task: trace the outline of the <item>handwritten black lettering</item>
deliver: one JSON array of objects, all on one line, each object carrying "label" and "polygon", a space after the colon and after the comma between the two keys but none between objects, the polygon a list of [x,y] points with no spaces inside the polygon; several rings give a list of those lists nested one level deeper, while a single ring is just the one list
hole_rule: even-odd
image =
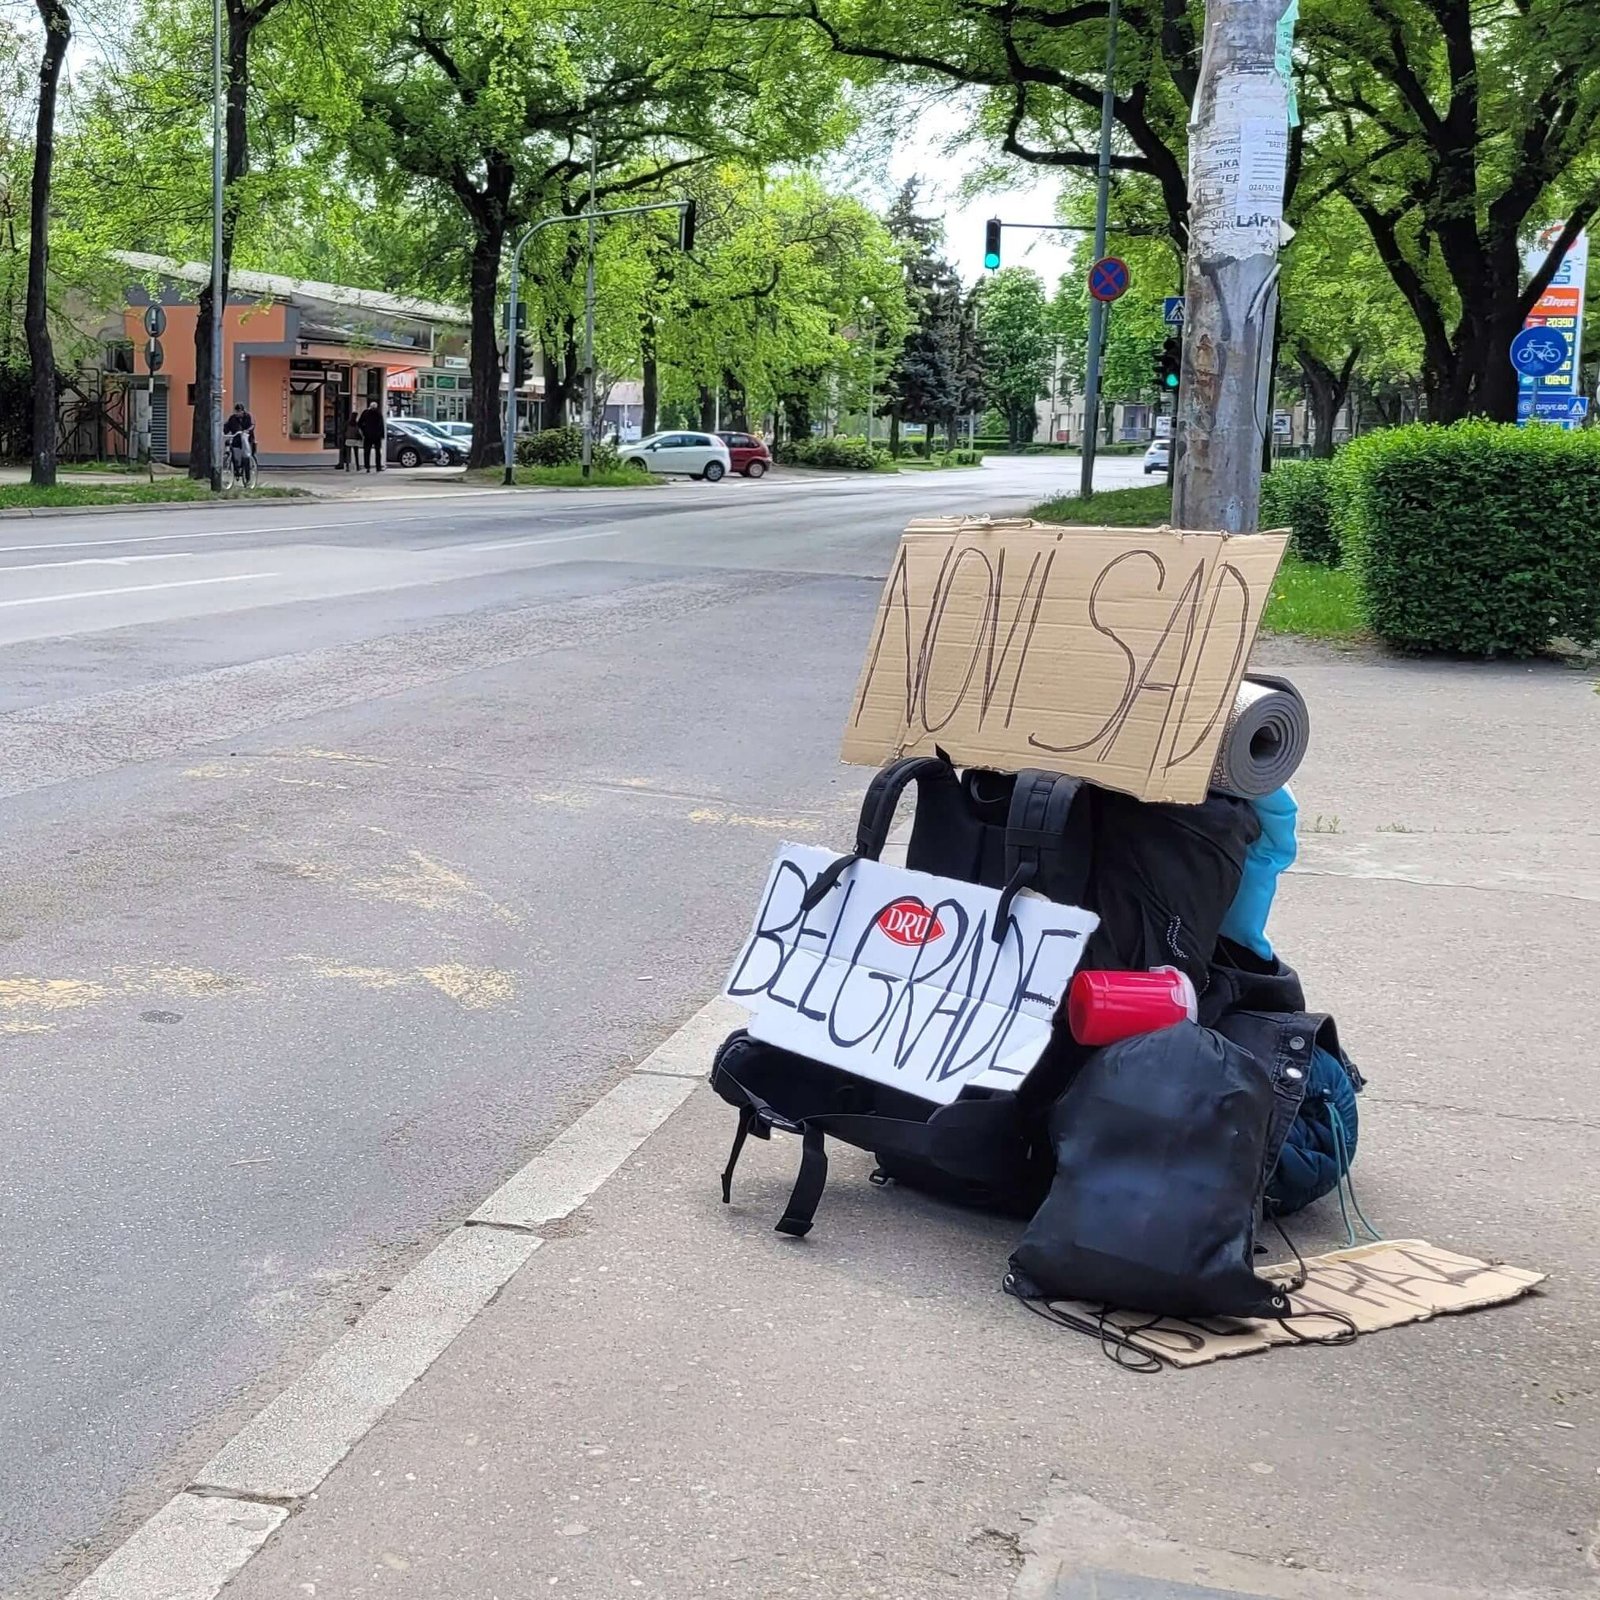
[{"label": "handwritten black lettering", "polygon": [[[986,636],[992,636],[997,601],[995,572],[984,552],[976,546],[968,545],[959,548],[941,575],[943,581],[936,591],[930,613],[928,634],[923,654],[920,690],[920,715],[922,728],[931,734],[942,730],[960,710],[983,654]],[[964,675],[947,712],[936,720],[929,707],[929,692],[938,655],[938,642],[952,598],[970,556],[982,568],[981,595]],[[957,648],[945,651],[947,657],[959,655]]]},{"label": "handwritten black lettering", "polygon": [[[758,913],[754,933],[728,985],[728,995],[735,997],[764,992],[778,979],[795,946],[786,944],[780,936],[801,920],[800,902],[809,882],[803,870],[794,862],[784,859],[779,861],[769,883],[767,894]],[[767,947],[768,958],[776,951],[776,964],[759,981],[745,982],[752,961],[763,947]],[[769,922],[769,916],[780,915],[772,910],[780,895],[791,893],[795,896],[793,912],[783,921]]]},{"label": "handwritten black lettering", "polygon": [[1101,622],[1098,612],[1100,592],[1114,572],[1126,562],[1137,560],[1148,560],[1156,569],[1158,590],[1165,587],[1166,566],[1152,551],[1135,549],[1117,556],[1101,570],[1090,590],[1087,609],[1091,627],[1112,642],[1125,657],[1126,681],[1117,705],[1108,719],[1089,739],[1073,745],[1051,745],[1030,733],[1028,741],[1031,746],[1058,754],[1066,754],[1089,749],[1098,743],[1126,712],[1125,708],[1132,693],[1136,674],[1137,659],[1131,649],[1108,627]]},{"label": "handwritten black lettering", "polygon": [[[896,979],[862,964],[861,958],[867,942],[876,929],[876,918],[866,920],[828,1014],[827,1026],[830,1039],[838,1048],[849,1049],[858,1046],[877,1029],[895,999]],[[883,985],[883,1006],[862,1031],[853,1037],[845,1037],[838,1031],[839,1014],[852,980],[859,975]]]},{"label": "handwritten black lettering", "polygon": [[[930,927],[941,923],[946,912],[956,920],[957,926],[946,930],[950,944],[941,959],[924,973],[921,969],[924,958],[935,942],[927,939],[918,947],[902,988],[884,1019],[872,1048],[876,1051],[883,1042],[897,1015],[904,1009],[898,1044],[893,1051],[896,1067],[903,1066],[907,1055],[906,1038],[914,1015],[919,985],[935,977],[957,959],[969,920],[966,910],[955,900],[943,899],[933,907]],[[939,945],[945,944],[945,936],[940,936]],[[872,920],[875,926],[882,910]]]},{"label": "handwritten black lettering", "polygon": [[1223,675],[1218,699],[1201,731],[1181,753],[1174,753],[1165,763],[1167,771],[1188,761],[1208,739],[1220,719],[1232,703],[1236,676],[1241,669],[1249,645],[1251,591],[1242,574],[1231,563],[1224,561],[1220,565],[1213,581],[1210,606],[1203,631],[1201,646],[1194,653],[1184,697],[1184,708],[1178,719],[1176,740],[1189,716],[1189,704],[1202,661],[1210,649],[1224,587],[1230,583],[1237,585],[1241,599],[1233,652],[1227,672]]},{"label": "handwritten black lettering", "polygon": [[[798,1001],[797,1008],[800,1014],[814,1021],[823,1021],[827,1013],[811,1009],[808,1004],[812,994],[822,976],[829,968],[834,942],[843,923],[856,886],[853,879],[847,879],[835,914],[831,909],[833,894],[827,894],[815,909],[834,916],[833,924],[827,935],[825,947],[813,973]],[[809,933],[814,934],[819,930],[809,930],[802,926],[798,935],[803,938]]]}]

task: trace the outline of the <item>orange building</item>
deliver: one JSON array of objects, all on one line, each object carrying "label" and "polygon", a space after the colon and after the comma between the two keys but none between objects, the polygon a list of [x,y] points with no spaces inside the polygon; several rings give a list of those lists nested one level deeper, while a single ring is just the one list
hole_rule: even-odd
[{"label": "orange building", "polygon": [[[254,417],[259,458],[267,466],[337,464],[341,432],[351,412],[374,400],[387,415],[412,414],[419,390],[431,388],[435,369],[448,369],[454,383],[465,362],[467,314],[457,308],[418,299],[246,271],[234,271],[223,319],[225,413],[241,401]],[[121,251],[115,258],[137,275],[122,315],[126,340],[134,346],[134,369],[143,373],[144,317],[149,304],[160,303],[166,314],[161,371],[138,401],[146,406],[152,456],[186,464],[192,442],[197,294],[210,277],[209,265]]]}]

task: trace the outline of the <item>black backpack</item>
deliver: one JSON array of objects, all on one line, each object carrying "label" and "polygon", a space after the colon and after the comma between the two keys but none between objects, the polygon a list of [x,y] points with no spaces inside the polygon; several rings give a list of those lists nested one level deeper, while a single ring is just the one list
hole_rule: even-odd
[{"label": "black backpack", "polygon": [[[1060,1089],[1032,1089],[1056,1046],[1022,1083],[1031,1093],[967,1086],[952,1103],[938,1104],[750,1038],[742,1028],[725,1041],[714,1060],[711,1087],[739,1111],[739,1123],[722,1181],[724,1202],[730,1201],[732,1177],[746,1138],[782,1131],[802,1138],[801,1171],[777,1230],[800,1237],[809,1231],[827,1174],[826,1135],[874,1153],[879,1181],[892,1178],[964,1203],[1028,1216],[1050,1186],[1051,1162],[1042,1110]],[[996,926],[1003,929],[1010,897],[1026,886],[1062,903],[1081,904],[1091,860],[1087,787],[1074,778],[1033,770],[1013,775],[970,769],[958,774],[949,761],[937,756],[904,758],[886,766],[872,780],[863,803],[854,850],[821,872],[803,899],[807,909],[819,903],[853,861],[881,857],[903,791],[916,784],[916,805],[907,852],[907,867],[1003,890]]]}]

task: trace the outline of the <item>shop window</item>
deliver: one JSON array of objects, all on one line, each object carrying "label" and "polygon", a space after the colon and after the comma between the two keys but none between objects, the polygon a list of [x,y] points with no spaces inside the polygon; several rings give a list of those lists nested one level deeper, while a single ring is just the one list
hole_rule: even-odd
[{"label": "shop window", "polygon": [[323,382],[320,374],[316,377],[292,375],[290,381],[289,408],[289,435],[295,439],[323,439]]}]

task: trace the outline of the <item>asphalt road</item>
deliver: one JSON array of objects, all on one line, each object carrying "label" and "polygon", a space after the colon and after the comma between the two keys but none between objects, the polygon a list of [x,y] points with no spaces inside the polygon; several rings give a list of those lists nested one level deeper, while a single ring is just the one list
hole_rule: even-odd
[{"label": "asphalt road", "polygon": [[[1076,465],[1027,458],[984,470],[856,480],[775,479],[589,495],[435,498],[0,522],[0,1119],[8,1139],[0,1186],[0,1594],[51,1597],[168,1496],[229,1432],[441,1234],[713,991],[777,840],[845,838],[862,776],[836,764],[837,736],[896,531],[914,514],[1020,508],[1072,486]],[[1103,482],[1140,482],[1138,461],[1110,460]]]}]

